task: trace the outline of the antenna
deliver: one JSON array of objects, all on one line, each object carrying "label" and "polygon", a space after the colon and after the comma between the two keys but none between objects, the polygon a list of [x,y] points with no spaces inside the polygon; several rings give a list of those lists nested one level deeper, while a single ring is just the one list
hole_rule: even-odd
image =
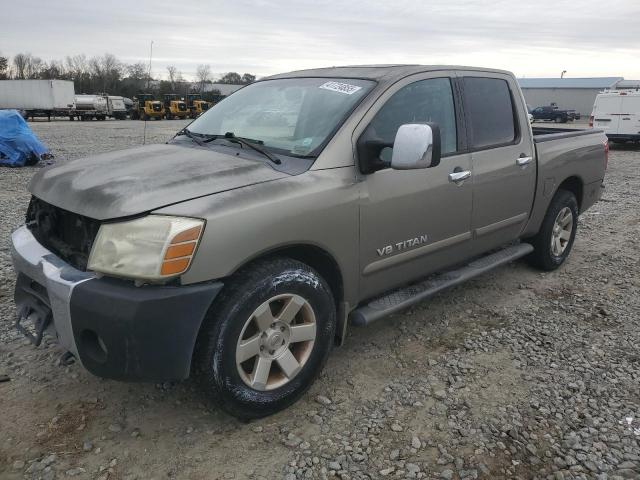
[{"label": "antenna", "polygon": [[[151,77],[152,56],[153,50],[153,39],[150,44],[149,69],[148,67],[148,71],[147,80],[146,90],[148,91],[149,89],[149,85]],[[143,145],[147,144],[146,143],[146,137],[147,117],[145,113],[144,123],[143,134]],[[146,103],[146,99],[144,102]],[[144,106],[143,104],[143,108],[144,110]]]}]

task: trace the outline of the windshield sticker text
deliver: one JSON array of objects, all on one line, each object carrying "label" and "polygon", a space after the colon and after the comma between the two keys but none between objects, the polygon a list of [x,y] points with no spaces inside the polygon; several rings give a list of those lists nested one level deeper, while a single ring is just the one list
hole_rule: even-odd
[{"label": "windshield sticker text", "polygon": [[337,92],[345,94],[350,95],[359,91],[362,87],[345,83],[335,82],[336,81],[331,81],[323,84],[319,88],[323,89]]}]

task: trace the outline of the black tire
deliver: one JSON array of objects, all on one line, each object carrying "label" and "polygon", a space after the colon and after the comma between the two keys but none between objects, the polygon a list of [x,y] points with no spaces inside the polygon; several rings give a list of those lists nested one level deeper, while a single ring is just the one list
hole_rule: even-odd
[{"label": "black tire", "polygon": [[563,118],[561,116],[557,116],[556,118],[555,116],[555,123],[561,123],[563,122]]},{"label": "black tire", "polygon": [[[536,236],[526,240],[534,246],[534,251],[527,258],[530,264],[544,271],[551,271],[556,269],[563,264],[566,259],[570,254],[577,230],[578,213],[579,213],[577,200],[574,194],[566,190],[558,190],[550,204],[543,220],[540,230]],[[554,226],[559,213],[565,208],[570,208],[572,215],[572,228],[570,237],[561,255],[554,255],[552,248],[552,239]]]},{"label": "black tire", "polygon": [[[257,262],[234,275],[226,285],[209,312],[199,335],[194,354],[193,367],[194,375],[201,384],[205,392],[214,402],[231,415],[244,420],[259,418],[273,414],[289,406],[299,399],[311,385],[325,364],[334,341],[336,324],[336,307],[330,288],[318,273],[303,263],[288,258],[276,258]],[[236,348],[246,322],[260,305],[278,295],[293,294],[303,297],[313,309],[316,323],[316,337],[310,352],[300,371],[283,385],[271,390],[258,390],[247,385],[241,377],[236,364]]]}]

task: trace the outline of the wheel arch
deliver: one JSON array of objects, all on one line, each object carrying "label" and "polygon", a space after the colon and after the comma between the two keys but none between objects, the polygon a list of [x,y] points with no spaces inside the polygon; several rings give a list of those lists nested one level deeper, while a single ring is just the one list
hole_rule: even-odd
[{"label": "wheel arch", "polygon": [[562,180],[557,186],[553,185],[547,194],[547,186],[540,182],[537,187],[538,191],[532,209],[531,217],[523,230],[520,238],[529,239],[538,233],[543,221],[544,217],[554,198],[560,190],[565,190],[570,192],[575,195],[578,205],[578,213],[582,211],[584,188],[584,181],[579,175],[571,174]]},{"label": "wheel arch", "polygon": [[344,303],[345,299],[344,277],[343,272],[334,256],[327,250],[317,245],[309,243],[294,243],[273,248],[261,252],[242,263],[229,275],[232,276],[240,270],[251,266],[252,263],[274,257],[284,257],[299,261],[314,269],[327,282],[334,298],[337,315],[336,342],[339,344],[343,343],[346,334],[347,320],[347,309]]},{"label": "wheel arch", "polygon": [[578,175],[574,175],[567,178],[560,183],[558,187],[554,193],[554,197],[559,190],[566,190],[574,194],[576,198],[578,205],[578,211],[581,212],[583,200],[584,182]]}]

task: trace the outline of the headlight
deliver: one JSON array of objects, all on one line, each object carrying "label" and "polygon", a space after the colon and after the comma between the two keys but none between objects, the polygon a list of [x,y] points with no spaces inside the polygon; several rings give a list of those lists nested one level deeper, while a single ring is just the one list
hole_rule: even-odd
[{"label": "headlight", "polygon": [[188,269],[204,226],[204,221],[196,219],[156,215],[149,215],[145,217],[129,221],[102,224],[95,239],[88,262],[88,269],[94,271],[116,276],[146,280],[161,280],[179,275]]}]

